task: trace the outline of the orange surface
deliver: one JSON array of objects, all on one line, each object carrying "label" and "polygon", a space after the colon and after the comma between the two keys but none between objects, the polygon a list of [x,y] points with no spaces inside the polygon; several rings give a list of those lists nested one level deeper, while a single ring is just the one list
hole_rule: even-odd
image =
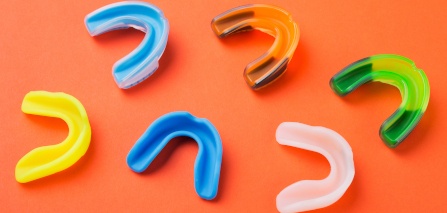
[{"label": "orange surface", "polygon": [[[275,197],[283,188],[299,180],[325,178],[330,168],[324,157],[312,152],[281,146],[275,140],[275,130],[282,121],[294,121],[331,128],[345,137],[352,147],[356,172],[352,185],[338,202],[318,212],[445,212],[445,192],[447,188],[446,124],[446,76],[447,29],[446,2],[438,0],[412,1],[365,0],[361,1],[308,1],[284,0],[255,2],[277,5],[289,11],[300,26],[301,36],[297,49],[286,73],[271,85],[256,93],[247,87],[242,76],[244,66],[269,49],[274,38],[260,32],[249,32],[219,40],[209,27],[212,18],[228,9],[253,2],[245,0],[219,1],[195,0],[151,1],[163,10],[171,25],[169,40],[158,71],[146,81],[128,90],[121,90],[116,86],[111,73],[113,63],[134,49],[143,38],[143,33],[133,30],[114,31],[95,38],[89,36],[83,22],[85,15],[113,1],[68,1],[1,1],[0,68],[1,89],[0,156],[0,202],[2,212],[58,211],[77,212],[118,211],[149,212],[276,212]],[[378,83],[363,86],[345,98],[336,97],[328,85],[329,79],[343,67],[360,58],[379,53],[396,53],[412,59],[428,76],[431,87],[431,98],[426,114],[410,136],[396,150],[388,149],[378,136],[379,126],[399,106],[401,99],[397,89]],[[127,167],[125,160],[127,153],[151,122],[163,114],[178,110],[186,110],[197,116],[208,118],[218,129],[223,141],[223,162],[218,197],[212,201],[201,200],[194,192],[193,167],[198,145],[189,139],[174,140],[144,174],[136,174]],[[14,176],[15,165],[22,156],[37,147],[61,142],[67,136],[67,128],[62,120],[23,114],[19,108],[26,93],[34,90],[60,91],[73,95],[82,102],[88,114],[92,130],[91,145],[85,156],[71,168],[57,174],[26,184],[16,183]]]}]

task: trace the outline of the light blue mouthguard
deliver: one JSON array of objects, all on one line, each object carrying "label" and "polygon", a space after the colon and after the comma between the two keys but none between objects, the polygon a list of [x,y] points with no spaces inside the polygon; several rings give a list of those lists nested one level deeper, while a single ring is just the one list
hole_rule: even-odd
[{"label": "light blue mouthguard", "polygon": [[158,61],[165,49],[167,43],[169,31],[169,24],[162,11],[158,8],[148,3],[136,1],[127,1],[110,4],[98,9],[89,14],[85,18],[85,24],[90,35],[96,36],[106,32],[121,29],[126,29],[131,27],[146,33],[145,37],[138,47],[126,56],[118,61],[114,64],[112,73],[117,84],[120,88],[125,89],[129,88],[141,82],[154,73],[158,67]]}]

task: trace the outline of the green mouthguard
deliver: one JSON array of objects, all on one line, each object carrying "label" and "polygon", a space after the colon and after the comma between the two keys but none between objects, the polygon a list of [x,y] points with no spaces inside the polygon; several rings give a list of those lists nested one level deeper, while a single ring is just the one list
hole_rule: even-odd
[{"label": "green mouthguard", "polygon": [[382,124],[379,132],[380,136],[387,146],[393,148],[399,145],[409,134],[413,130],[420,120],[426,109],[429,101],[430,91],[429,83],[427,77],[424,72],[416,67],[413,61],[402,56],[389,54],[376,55],[359,60],[346,67],[330,79],[330,86],[337,95],[344,96],[348,94],[363,84],[376,81],[392,85],[398,88],[402,96],[402,102],[398,109]]}]

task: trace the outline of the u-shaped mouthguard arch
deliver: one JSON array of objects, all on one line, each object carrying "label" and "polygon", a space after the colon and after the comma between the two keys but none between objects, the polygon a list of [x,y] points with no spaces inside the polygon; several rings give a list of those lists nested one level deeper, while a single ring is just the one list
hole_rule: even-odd
[{"label": "u-shaped mouthguard arch", "polygon": [[63,120],[67,123],[69,129],[69,133],[66,139],[62,142],[58,144],[40,147],[32,150],[19,160],[16,166],[15,173],[16,180],[21,183],[25,183],[31,181],[56,173],[68,168],[78,161],[86,152],[89,146],[91,137],[91,130],[86,111],[80,102],[72,96],[64,93],[52,93],[44,91],[34,91],[27,94],[24,99],[22,105],[22,110],[24,113],[59,118]]},{"label": "u-shaped mouthguard arch", "polygon": [[237,7],[229,10],[217,16],[212,20],[211,25],[213,31],[219,38],[223,38],[229,35],[240,32],[256,29],[269,34],[275,38],[273,45],[268,51],[254,61],[248,64],[244,71],[244,77],[248,85],[253,89],[258,89],[263,87],[274,81],[286,71],[288,64],[291,59],[298,44],[299,38],[299,30],[298,26],[293,20],[290,14],[284,10],[274,6],[258,4],[254,4]]},{"label": "u-shaped mouthguard arch", "polygon": [[167,44],[169,29],[169,24],[162,11],[155,6],[145,2],[135,1],[125,1],[107,5],[94,11],[85,17],[85,24],[91,36],[96,36],[113,30],[126,29],[131,27],[146,33],[145,37],[138,47],[126,56],[115,63],[113,67],[113,75],[116,82],[120,88],[127,89],[141,82],[154,73],[158,67],[158,61],[164,51]]},{"label": "u-shaped mouthguard arch", "polygon": [[402,102],[398,109],[387,119],[385,120],[380,129],[380,136],[387,146],[393,148],[399,145],[411,132],[416,126],[422,117],[428,105],[430,93],[430,88],[428,79],[423,70],[417,68],[414,62],[406,57],[390,54],[382,54],[365,58],[355,62],[348,66],[332,77],[330,81],[330,86],[337,95],[342,96],[347,95],[358,87],[369,82],[380,82],[395,86],[399,89],[402,97]]},{"label": "u-shaped mouthguard arch", "polygon": [[294,122],[284,122],[279,125],[276,132],[276,139],[279,144],[295,147],[319,153],[323,155],[328,161],[331,167],[330,175],[322,180],[301,180],[287,187],[280,192],[276,199],[277,209],[281,212],[301,212],[325,207],[331,205],[341,198],[352,182],[355,172],[352,149],[346,140],[336,132],[330,129],[323,127],[316,127]]},{"label": "u-shaped mouthguard arch", "polygon": [[187,112],[173,112],[162,116],[152,123],[142,136],[137,141],[130,151],[127,157],[127,164],[134,172],[143,172],[152,162],[155,158],[171,139],[181,136],[186,136],[195,140],[198,144],[199,150],[196,159],[194,169],[194,183],[197,194],[202,198],[209,200],[214,199],[217,194],[222,158],[222,145],[220,137],[216,129],[207,119],[197,118]]}]

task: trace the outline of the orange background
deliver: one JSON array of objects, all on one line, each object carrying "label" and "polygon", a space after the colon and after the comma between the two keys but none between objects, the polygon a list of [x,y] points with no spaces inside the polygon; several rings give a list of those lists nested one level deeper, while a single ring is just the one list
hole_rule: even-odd
[{"label": "orange background", "polygon": [[[242,74],[244,67],[271,47],[274,38],[260,32],[248,32],[219,40],[211,31],[210,22],[213,17],[233,7],[254,2],[246,0],[219,1],[197,0],[156,0],[150,1],[163,10],[171,25],[167,48],[154,75],[134,88],[122,90],[116,86],[111,73],[112,65],[140,44],[144,34],[135,30],[113,31],[95,38],[89,36],[83,22],[86,14],[115,1],[44,1],[0,1],[0,40],[0,99],[2,115],[0,125],[0,202],[2,212],[20,211],[71,212],[123,211],[148,212],[276,212],[275,196],[285,187],[299,180],[325,178],[331,169],[324,157],[316,153],[279,145],[275,139],[275,131],[280,122],[293,121],[328,127],[343,135],[353,149],[356,172],[353,182],[343,197],[333,205],[314,212],[429,212],[445,210],[445,198],[447,186],[446,153],[446,93],[447,29],[446,2],[439,0],[412,1],[366,0],[333,1],[283,0],[256,2],[276,5],[289,11],[300,27],[301,36],[297,49],[285,75],[271,85],[258,92],[253,91],[245,84]],[[378,53],[393,53],[405,56],[415,61],[417,66],[426,72],[432,88],[428,109],[419,124],[406,140],[396,149],[388,149],[378,136],[380,124],[399,107],[401,100],[398,89],[379,83],[365,85],[343,99],[336,96],[328,85],[329,79],[341,69],[355,60]],[[125,159],[134,143],[152,122],[163,114],[178,110],[186,110],[197,116],[209,119],[219,131],[223,144],[223,161],[218,196],[214,201],[201,200],[195,193],[193,182],[193,169],[198,146],[193,140],[181,138],[173,141],[143,174],[134,173],[127,167]],[[60,143],[67,136],[67,127],[62,120],[23,114],[20,108],[25,93],[34,90],[58,91],[71,94],[82,102],[88,114],[92,129],[91,145],[85,156],[68,170],[25,184],[15,182],[14,169],[19,159],[35,147]]]}]

